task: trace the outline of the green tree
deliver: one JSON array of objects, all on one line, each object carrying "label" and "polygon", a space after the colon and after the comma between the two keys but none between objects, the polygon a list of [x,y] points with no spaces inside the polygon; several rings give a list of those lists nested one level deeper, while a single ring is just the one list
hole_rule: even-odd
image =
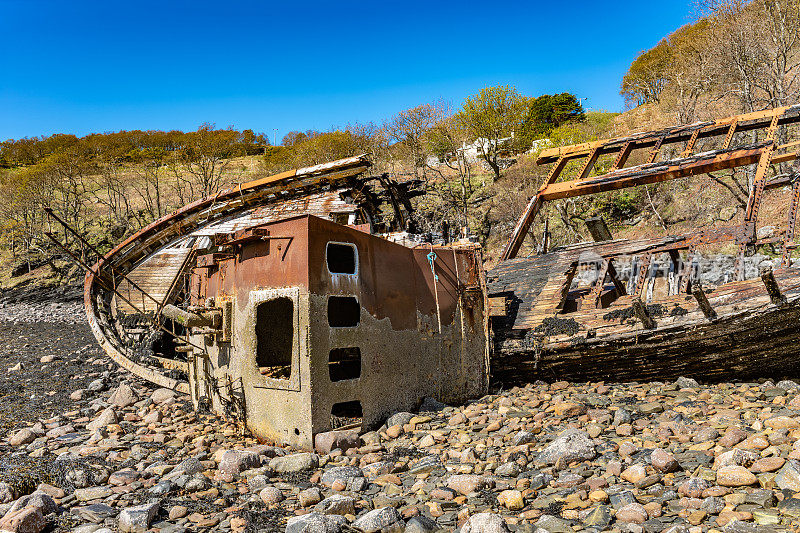
[{"label": "green tree", "polygon": [[471,137],[478,141],[480,157],[485,160],[493,171],[495,180],[500,178],[500,167],[497,160],[499,156],[501,140],[519,133],[524,113],[526,100],[513,86],[496,86],[482,89],[478,94],[468,97],[457,115],[458,119]]},{"label": "green tree", "polygon": [[548,136],[553,130],[570,121],[582,121],[585,117],[584,109],[577,98],[572,94],[564,92],[556,95],[545,95],[528,99],[527,111],[523,122],[521,139],[528,145],[534,140]]}]

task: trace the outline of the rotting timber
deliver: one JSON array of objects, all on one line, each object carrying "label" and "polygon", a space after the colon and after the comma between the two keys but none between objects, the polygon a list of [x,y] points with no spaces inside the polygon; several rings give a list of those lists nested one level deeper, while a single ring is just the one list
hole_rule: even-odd
[{"label": "rotting timber", "polygon": [[120,365],[159,386],[190,394],[197,409],[209,409],[245,424],[259,439],[311,449],[316,435],[332,430],[374,426],[394,411],[414,409],[426,396],[447,402],[461,402],[484,393],[488,386],[488,335],[485,317],[486,286],[479,246],[467,242],[438,246],[392,242],[408,237],[403,232],[419,182],[397,182],[386,176],[368,176],[369,159],[359,156],[287,172],[238,186],[188,205],[142,229],[89,267],[85,283],[85,303],[89,323],[102,348]]},{"label": "rotting timber", "polygon": [[[539,155],[538,164],[553,164],[551,172],[525,209],[496,267],[488,272],[489,302],[493,334],[492,378],[506,383],[538,379],[619,380],[663,379],[692,374],[709,379],[763,375],[799,375],[800,331],[800,269],[792,264],[800,189],[796,160],[790,172],[770,174],[770,169],[796,159],[800,141],[780,142],[793,134],[800,119],[800,105],[777,109],[578,145],[546,149]],[[536,234],[540,253],[526,257],[517,257],[539,211],[549,202],[693,176],[755,164],[755,170],[742,223],[641,240],[614,240],[602,220],[587,220],[594,241],[548,250],[548,225]],[[697,281],[691,260],[701,248],[733,243],[738,253],[729,282],[713,287],[702,287]],[[765,222],[758,217],[764,191],[780,187],[791,187],[787,220],[769,235],[758,236]],[[745,280],[745,257],[765,243],[780,249],[780,266]],[[569,162],[582,161],[575,179],[558,181]],[[592,175],[601,156],[617,156],[607,172]],[[634,150],[645,150],[644,164],[624,166]],[[658,161],[667,146],[679,155],[673,159]],[[628,275],[624,281],[617,271],[624,266]]]}]

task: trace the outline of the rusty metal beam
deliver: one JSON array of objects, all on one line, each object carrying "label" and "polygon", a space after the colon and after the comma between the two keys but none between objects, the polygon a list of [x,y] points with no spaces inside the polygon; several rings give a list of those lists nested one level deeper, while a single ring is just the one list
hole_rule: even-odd
[{"label": "rusty metal beam", "polygon": [[632,302],[632,306],[634,313],[638,319],[642,322],[643,326],[647,329],[654,329],[656,326],[655,322],[649,314],[644,304],[638,296],[633,298]]},{"label": "rusty metal beam", "polygon": [[614,163],[609,171],[613,171],[623,167],[627,161],[634,147],[634,143],[629,141],[621,148]]},{"label": "rusty metal beam", "polygon": [[647,148],[655,145],[660,137],[664,137],[664,144],[672,144],[690,140],[697,131],[697,139],[726,135],[726,149],[733,137],[733,132],[750,131],[769,127],[774,117],[778,118],[778,125],[791,124],[800,122],[800,104],[729,117],[715,121],[710,121],[633,134],[628,136],[608,139],[564,147],[554,147],[543,150],[537,160],[538,164],[551,163],[562,157],[570,160],[588,156],[594,149],[601,155],[618,152],[626,143],[633,143],[633,148]]},{"label": "rusty metal beam", "polygon": [[699,307],[705,316],[709,320],[713,320],[717,318],[717,314],[716,313],[710,304],[706,295],[702,288],[698,286],[692,289],[692,294],[697,302]]},{"label": "rusty metal beam", "polygon": [[787,302],[786,297],[782,294],[773,274],[772,268],[767,267],[760,272],[760,276],[773,305],[784,306]]},{"label": "rusty metal beam", "polygon": [[757,162],[769,144],[761,143],[750,147],[725,151],[721,150],[686,159],[628,168],[582,180],[553,183],[540,190],[537,196],[543,201],[567,198],[621,189],[633,186],[662,182],[705,173],[717,170],[737,167]]}]

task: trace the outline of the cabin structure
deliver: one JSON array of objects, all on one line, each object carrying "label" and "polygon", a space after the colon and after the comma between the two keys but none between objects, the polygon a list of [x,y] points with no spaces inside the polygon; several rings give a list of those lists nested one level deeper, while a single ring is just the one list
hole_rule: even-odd
[{"label": "cabin structure", "polygon": [[191,276],[191,312],[202,314],[222,309],[218,327],[194,328],[188,339],[203,350],[190,350],[189,381],[195,405],[206,403],[218,413],[240,412],[248,428],[260,438],[310,448],[315,434],[345,427],[378,427],[392,412],[415,409],[426,396],[457,404],[484,393],[488,385],[481,256],[476,246],[409,248],[359,230],[306,214],[231,233],[213,235],[219,252],[199,256]]}]

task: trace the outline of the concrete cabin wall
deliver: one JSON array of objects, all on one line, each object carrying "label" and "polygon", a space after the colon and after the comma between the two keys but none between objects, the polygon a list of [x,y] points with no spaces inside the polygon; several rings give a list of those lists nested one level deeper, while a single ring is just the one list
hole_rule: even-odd
[{"label": "concrete cabin wall", "polygon": [[[233,301],[233,323],[231,343],[221,342],[219,336],[197,334],[192,338],[207,343],[208,359],[196,358],[190,377],[196,404],[206,396],[217,413],[228,414],[237,405],[248,427],[258,438],[311,449],[315,434],[332,429],[331,412],[335,403],[360,401],[364,427],[374,426],[394,411],[414,408],[426,395],[453,403],[484,394],[488,384],[483,294],[480,288],[480,255],[473,249],[433,248],[438,279],[435,283],[426,250],[413,250],[354,229],[308,215],[266,225],[272,239],[246,243],[215,267],[194,269],[192,302],[198,304],[214,297],[216,306]],[[291,372],[287,380],[263,376],[256,363],[257,340],[256,316],[259,303],[285,296],[294,302]],[[361,356],[359,377],[332,382],[329,366],[330,352],[337,348],[359,348]],[[330,273],[325,254],[330,242],[356,246],[357,265],[354,274]],[[330,296],[357,298],[358,325],[339,327],[329,326],[328,305]],[[434,286],[438,295],[439,322]]]}]

